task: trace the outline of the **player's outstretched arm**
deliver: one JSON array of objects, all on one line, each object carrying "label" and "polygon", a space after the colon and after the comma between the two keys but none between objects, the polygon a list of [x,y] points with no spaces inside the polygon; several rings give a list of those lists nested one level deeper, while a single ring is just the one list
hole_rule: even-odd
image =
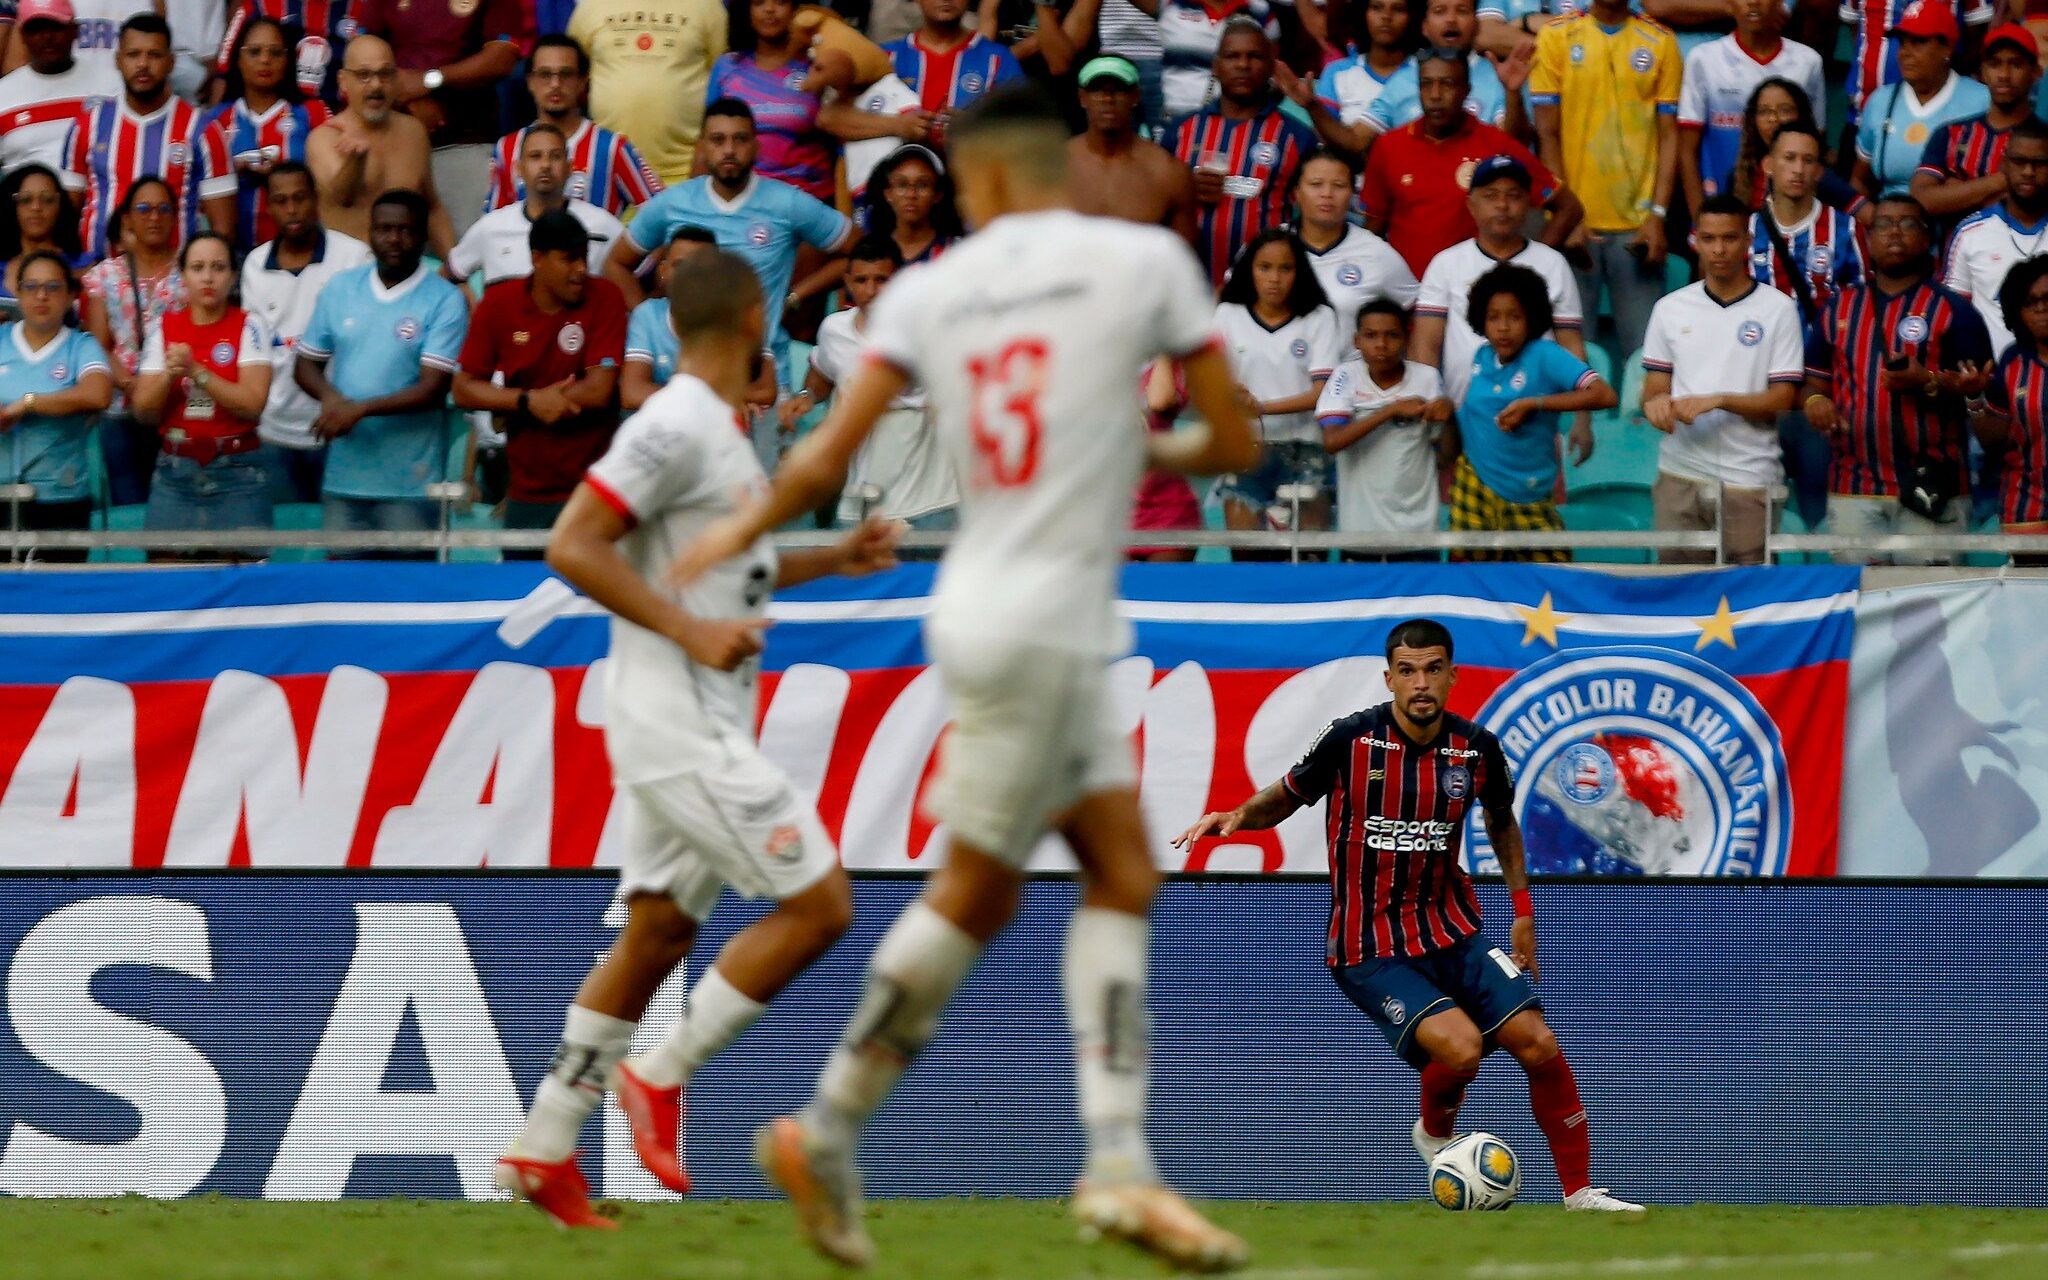
[{"label": "player's outstretched arm", "polygon": [[829,547],[797,548],[782,552],[779,557],[777,589],[791,587],[826,576],[837,575],[855,577],[882,571],[897,566],[896,545],[906,527],[903,522],[872,515]]},{"label": "player's outstretched arm", "polygon": [[1529,909],[1528,882],[1522,835],[1511,805],[1503,805],[1497,809],[1490,806],[1485,811],[1485,823],[1491,844],[1513,902],[1515,916],[1511,929],[1511,946],[1515,962],[1530,973],[1532,980],[1540,980],[1533,917]]},{"label": "player's outstretched arm", "polygon": [[1154,467],[1189,475],[1218,475],[1250,470],[1258,461],[1259,443],[1237,391],[1237,382],[1221,349],[1212,346],[1182,360],[1189,400],[1205,427],[1152,433],[1147,437],[1149,460]]},{"label": "player's outstretched arm", "polygon": [[1173,840],[1174,847],[1186,848],[1200,838],[1229,836],[1240,830],[1262,830],[1276,826],[1301,807],[1301,803],[1283,783],[1277,780],[1234,810],[1207,814]]},{"label": "player's outstretched arm", "polygon": [[842,488],[853,454],[891,402],[904,392],[909,380],[904,371],[883,361],[866,361],[841,390],[824,422],[786,454],[766,495],[709,525],[684,548],[666,577],[673,586],[687,585],[712,566],[743,552],[759,537],[802,513],[812,511]]},{"label": "player's outstretched arm", "polygon": [[698,618],[653,589],[618,551],[616,543],[629,530],[625,520],[586,483],[579,484],[554,527],[546,552],[547,564],[582,593],[624,620],[672,640],[695,662],[721,670],[730,670],[761,650],[768,619],[718,620]]}]

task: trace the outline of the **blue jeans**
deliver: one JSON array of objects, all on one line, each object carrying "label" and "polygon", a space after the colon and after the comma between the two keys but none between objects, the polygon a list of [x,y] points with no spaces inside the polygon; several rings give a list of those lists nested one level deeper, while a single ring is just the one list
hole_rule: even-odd
[{"label": "blue jeans", "polygon": [[272,527],[273,505],[269,494],[267,475],[251,453],[216,458],[203,465],[194,459],[164,454],[157,459],[143,524],[146,530],[205,531]]},{"label": "blue jeans", "polygon": [[266,442],[253,456],[265,470],[272,501],[278,504],[320,502],[326,455],[325,448],[297,449]]},{"label": "blue jeans", "polygon": [[154,428],[144,426],[128,415],[111,413],[101,417],[99,423],[99,440],[105,462],[108,486],[108,499],[111,506],[140,505],[149,499],[154,464],[159,448],[158,434]]},{"label": "blue jeans", "polygon": [[[439,503],[423,499],[370,499],[328,495],[323,500],[323,528],[329,531],[404,532],[437,533],[440,527]],[[330,550],[329,559],[429,560],[435,558],[437,550],[425,545],[419,550]]]},{"label": "blue jeans", "polygon": [[1164,132],[1166,124],[1163,96],[1163,58],[1132,58],[1133,63],[1140,75],[1140,102],[1138,124],[1152,138],[1157,141]]}]

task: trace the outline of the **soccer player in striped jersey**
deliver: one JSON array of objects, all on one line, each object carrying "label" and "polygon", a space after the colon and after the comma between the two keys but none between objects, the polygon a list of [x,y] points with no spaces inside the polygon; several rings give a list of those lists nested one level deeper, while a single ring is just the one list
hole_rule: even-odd
[{"label": "soccer player in striped jersey", "polygon": [[[1993,366],[1990,336],[1971,303],[1932,280],[1931,227],[1923,209],[1908,196],[1880,198],[1871,227],[1869,282],[1843,290],[1823,311],[1808,351],[1806,414],[1815,429],[1833,435],[1827,515],[1829,532],[1848,536],[1956,532],[1966,517],[1968,484],[1964,455],[1966,420],[1963,397],[1981,392]],[[1869,553],[1836,553],[1839,563],[1872,563],[1884,559]]]},{"label": "soccer player in striped jersey", "polygon": [[122,97],[93,100],[76,118],[65,146],[64,186],[75,194],[83,193],[81,215],[88,255],[95,260],[108,255],[106,220],[138,178],[153,175],[163,178],[175,194],[181,216],[180,241],[199,229],[202,208],[208,227],[232,239],[235,230],[237,182],[221,137],[203,131],[199,108],[171,96],[168,79],[173,59],[170,30],[162,17],[146,13],[126,20],[121,29],[116,59],[125,85]]},{"label": "soccer player in striped jersey", "polygon": [[[582,46],[566,35],[539,37],[529,58],[526,82],[537,108],[537,122],[555,126],[567,140],[570,175],[566,190],[571,199],[587,201],[618,218],[663,190],[661,182],[628,139],[591,121],[582,110],[589,85],[589,59]],[[484,213],[521,202],[526,194],[520,177],[519,154],[525,132],[523,128],[502,137],[494,147]]]},{"label": "soccer player in striped jersey", "polygon": [[2038,40],[2024,25],[2008,22],[1987,34],[1979,76],[1989,92],[1991,106],[1982,116],[1941,126],[1930,136],[1910,186],[1911,193],[1934,218],[1950,226],[1957,217],[1988,207],[2007,192],[2000,165],[2013,128],[2034,117],[2034,91],[2040,76]]},{"label": "soccer player in striped jersey", "polygon": [[306,101],[286,72],[287,36],[277,20],[261,16],[244,24],[230,63],[223,104],[206,112],[204,128],[222,135],[217,144],[228,155],[238,179],[237,228],[239,245],[251,247],[271,241],[278,232],[269,210],[266,178],[279,161],[303,163],[310,132],[331,117],[327,105],[316,98]]},{"label": "soccer player in striped jersey", "polygon": [[[1411,1132],[1416,1151],[1426,1165],[1453,1139],[1457,1112],[1482,1060],[1494,1047],[1505,1048],[1527,1072],[1532,1110],[1549,1143],[1568,1210],[1631,1213],[1644,1210],[1591,1185],[1588,1123],[1571,1069],[1541,1013],[1535,927],[1511,776],[1495,735],[1445,709],[1456,676],[1453,637],[1438,621],[1416,618],[1393,627],[1386,640],[1388,702],[1332,721],[1293,769],[1233,811],[1208,813],[1174,840],[1176,845],[1276,826],[1299,809],[1324,800],[1333,885],[1326,960],[1340,989],[1374,1022],[1392,1050],[1421,1073],[1421,1113]],[[1514,906],[1509,952],[1487,944],[1472,883],[1459,862],[1466,816],[1476,801]]]}]

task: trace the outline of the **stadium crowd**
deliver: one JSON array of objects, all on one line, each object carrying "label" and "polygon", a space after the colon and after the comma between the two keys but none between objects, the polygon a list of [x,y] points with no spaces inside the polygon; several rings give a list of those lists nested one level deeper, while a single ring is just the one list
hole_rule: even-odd
[{"label": "stadium crowd", "polygon": [[[1136,502],[1139,528],[1266,527],[1393,534],[1456,530],[1719,529],[1726,559],[1756,563],[1776,521],[1851,535],[1988,529],[2048,534],[2048,92],[2037,34],[2012,0],[1596,0],[880,0],[573,0],[17,0],[0,10],[0,427],[17,520],[28,529],[88,529],[137,513],[144,528],[206,532],[313,518],[330,530],[438,528],[443,481],[465,481],[506,528],[546,528],[617,426],[672,374],[677,343],[663,302],[667,263],[710,243],[747,257],[772,301],[750,432],[765,464],[818,414],[861,351],[864,308],[903,267],[936,257],[963,234],[945,159],[949,117],[1001,82],[1037,79],[1070,108],[1073,193],[1083,211],[1172,226],[1188,238],[1217,288],[1216,321],[1266,445],[1261,465],[1200,496],[1179,479],[1148,475]],[[894,405],[824,520],[878,513],[949,529],[957,494],[914,389]],[[1174,369],[1132,370],[1159,429],[1181,408]]]}]

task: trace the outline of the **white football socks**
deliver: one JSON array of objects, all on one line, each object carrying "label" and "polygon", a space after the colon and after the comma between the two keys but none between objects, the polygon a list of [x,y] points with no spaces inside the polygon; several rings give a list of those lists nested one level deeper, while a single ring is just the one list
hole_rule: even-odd
[{"label": "white football socks", "polygon": [[1147,919],[1108,909],[1083,907],[1072,918],[1064,955],[1064,993],[1077,1056],[1077,1091],[1088,1148],[1085,1177],[1095,1185],[1156,1181],[1158,1175],[1144,1130],[1149,1076],[1149,1041],[1146,999],[1150,933]]},{"label": "white football socks", "polygon": [[685,1083],[711,1058],[731,1044],[762,1016],[767,1006],[748,997],[732,986],[713,964],[690,993],[684,1017],[656,1047],[630,1061],[634,1073],[651,1085],[664,1089]]},{"label": "white football socks", "polygon": [[585,1121],[603,1099],[612,1069],[628,1050],[637,1024],[573,1005],[567,1012],[561,1044],[538,1090],[524,1126],[510,1149],[511,1155],[555,1164],[571,1156]]},{"label": "white football socks", "polygon": [[803,1115],[814,1136],[824,1145],[851,1150],[869,1118],[881,1105],[910,1062],[935,1031],[939,1017],[981,953],[982,943],[920,901],[907,908],[880,942],[871,959],[864,991],[840,1044],[833,1050],[820,1076],[814,1100]]}]

